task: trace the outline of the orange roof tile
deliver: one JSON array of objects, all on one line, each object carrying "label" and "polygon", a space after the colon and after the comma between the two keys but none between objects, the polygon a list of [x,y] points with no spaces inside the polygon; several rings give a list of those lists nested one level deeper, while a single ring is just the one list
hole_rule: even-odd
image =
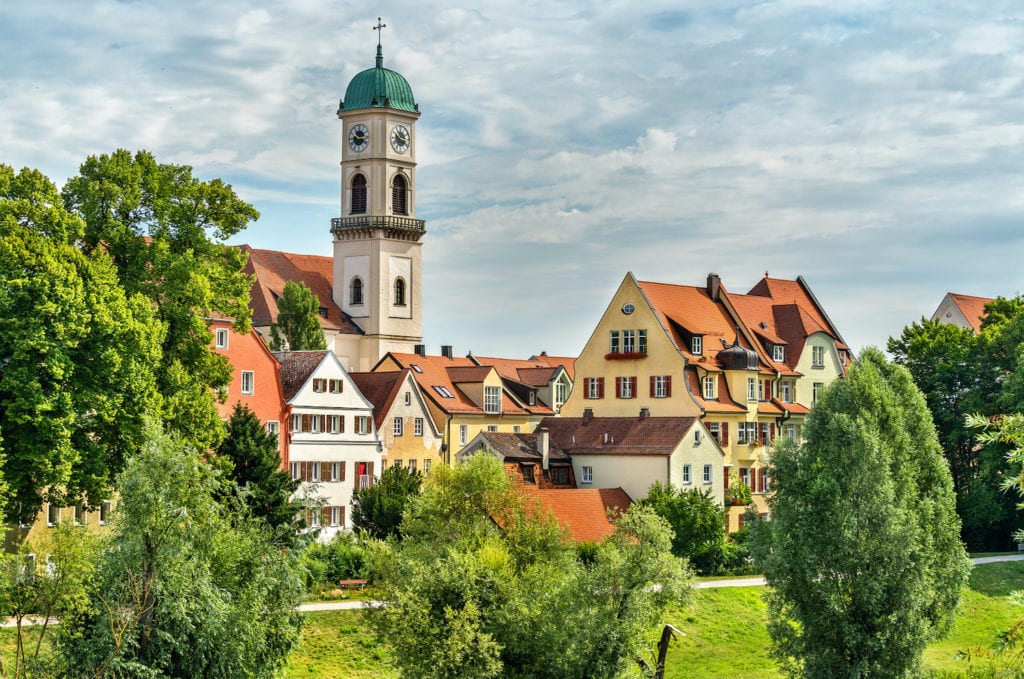
[{"label": "orange roof tile", "polygon": [[360,334],[364,332],[333,302],[333,258],[324,256],[294,254],[277,251],[256,249],[244,244],[239,248],[250,255],[245,271],[255,277],[250,293],[250,303],[253,313],[253,325],[266,327],[277,320],[277,300],[283,293],[285,283],[289,281],[304,283],[318,298],[320,307],[327,309],[327,316],[318,316],[321,326],[325,329],[347,334]]},{"label": "orange roof tile", "polygon": [[410,371],[406,369],[393,372],[354,372],[349,374],[362,393],[371,403],[374,407],[374,417],[376,428],[381,430],[389,414],[390,409]]},{"label": "orange roof tile", "polygon": [[981,329],[981,323],[986,314],[984,308],[989,303],[995,301],[994,298],[985,298],[949,292],[950,297],[970,324],[975,333],[979,333]]},{"label": "orange roof tile", "polygon": [[555,520],[568,531],[575,543],[592,542],[600,542],[615,532],[615,527],[609,517],[609,510],[617,514],[626,511],[633,502],[622,488],[604,489],[540,489],[524,487],[521,491],[528,502],[533,502],[538,509],[550,511]]}]

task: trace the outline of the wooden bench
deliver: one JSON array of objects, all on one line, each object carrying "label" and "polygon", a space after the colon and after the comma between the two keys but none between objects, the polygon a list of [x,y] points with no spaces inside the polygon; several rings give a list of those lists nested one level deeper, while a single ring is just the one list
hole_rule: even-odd
[{"label": "wooden bench", "polygon": [[350,579],[348,580],[339,580],[338,583],[339,587],[349,589],[363,589],[367,584],[367,580],[357,579]]}]

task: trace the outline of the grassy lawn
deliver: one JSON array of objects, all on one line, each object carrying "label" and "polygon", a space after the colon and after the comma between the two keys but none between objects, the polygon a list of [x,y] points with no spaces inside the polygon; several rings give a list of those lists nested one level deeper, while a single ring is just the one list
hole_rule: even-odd
[{"label": "grassy lawn", "polygon": [[[765,610],[759,586],[700,590],[693,591],[691,604],[687,609],[669,611],[666,620],[685,632],[686,636],[673,642],[670,652],[666,677],[673,679],[774,679],[782,676],[768,654],[769,640],[765,624]],[[925,654],[925,665],[944,679],[963,676],[969,664],[956,658],[957,652],[991,648],[999,632],[1024,612],[1011,604],[1006,597],[1013,591],[1024,588],[1024,562],[1005,562],[974,567],[970,581],[970,589],[965,590],[961,610],[950,637],[929,647]],[[385,647],[376,644],[357,610],[307,614],[302,647],[291,656],[286,675],[291,678],[339,679],[343,677],[391,679],[398,676]],[[991,660],[972,661],[975,669],[987,667]]]}]

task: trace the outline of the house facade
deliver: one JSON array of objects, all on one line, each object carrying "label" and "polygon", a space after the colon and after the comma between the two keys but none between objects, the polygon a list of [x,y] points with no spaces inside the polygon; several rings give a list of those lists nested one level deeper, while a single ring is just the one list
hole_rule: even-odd
[{"label": "house facade", "polygon": [[932,322],[946,323],[973,330],[976,334],[980,333],[982,322],[985,316],[985,306],[990,303],[996,301],[994,298],[987,298],[948,292],[944,297],[930,318]]},{"label": "house facade", "polygon": [[373,416],[373,406],[360,391],[332,351],[276,352],[275,356],[280,363],[282,387],[288,408],[289,468],[292,478],[301,481],[298,495],[319,499],[323,507],[309,517],[310,525],[319,530],[320,539],[326,541],[342,530],[351,529],[350,504],[354,490],[372,485],[381,467],[381,449]]},{"label": "house facade", "polygon": [[[729,293],[716,274],[709,275],[704,286],[692,286],[640,281],[628,273],[575,363],[576,387],[561,412],[564,417],[627,417],[643,411],[654,417],[697,417],[725,453],[721,484],[726,489],[734,478],[750,487],[758,513],[766,514],[771,482],[766,472],[768,447],[778,435],[798,439],[803,419],[820,391],[843,374],[851,358],[849,349],[801,277],[794,281],[765,277],[745,295]],[[738,527],[743,507],[729,508],[730,529]]]}]

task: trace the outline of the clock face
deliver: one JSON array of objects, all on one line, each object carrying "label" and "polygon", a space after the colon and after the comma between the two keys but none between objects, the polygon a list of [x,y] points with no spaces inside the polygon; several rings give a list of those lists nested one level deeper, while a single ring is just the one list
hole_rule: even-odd
[{"label": "clock face", "polygon": [[393,129],[391,135],[391,144],[395,151],[399,153],[404,153],[409,149],[411,138],[409,130],[403,125],[396,125]]},{"label": "clock face", "polygon": [[350,148],[357,152],[361,152],[368,146],[369,140],[369,133],[367,127],[361,124],[357,124],[352,127],[349,134],[348,140]]}]

